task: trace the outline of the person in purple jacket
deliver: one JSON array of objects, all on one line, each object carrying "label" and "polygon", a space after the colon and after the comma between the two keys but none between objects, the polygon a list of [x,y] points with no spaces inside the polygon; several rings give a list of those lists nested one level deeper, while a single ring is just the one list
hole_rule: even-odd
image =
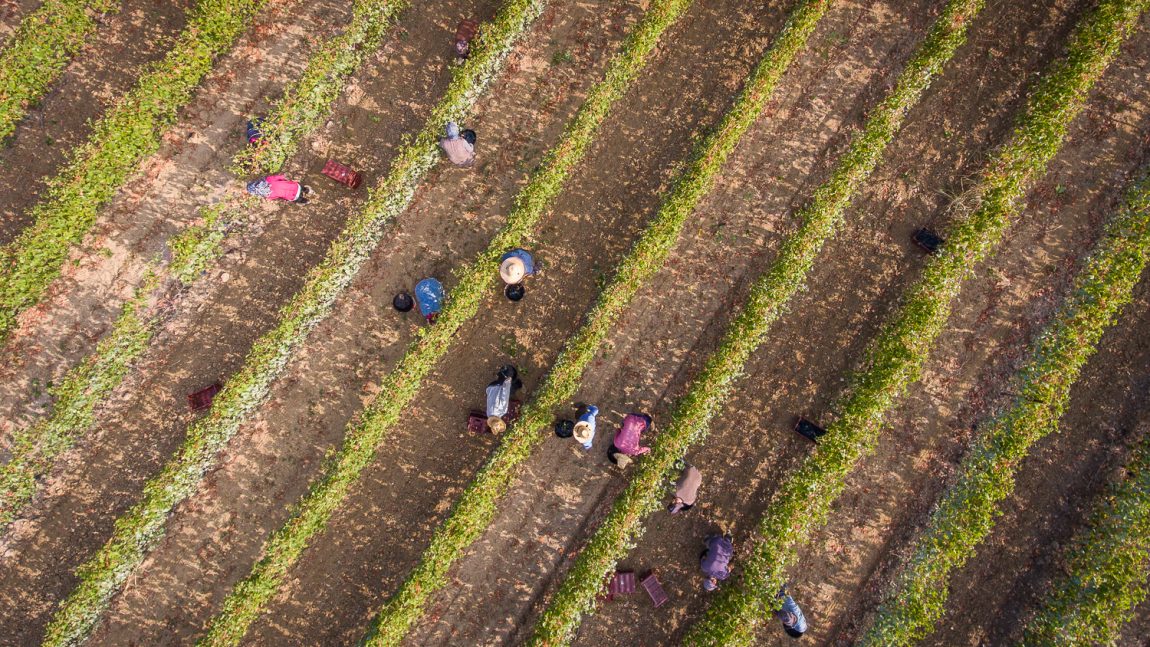
[{"label": "person in purple jacket", "polygon": [[704,541],[705,549],[700,555],[700,567],[705,577],[703,588],[708,591],[712,591],[718,588],[718,582],[728,579],[730,572],[730,562],[733,556],[733,544],[729,535],[716,535],[708,535]]}]

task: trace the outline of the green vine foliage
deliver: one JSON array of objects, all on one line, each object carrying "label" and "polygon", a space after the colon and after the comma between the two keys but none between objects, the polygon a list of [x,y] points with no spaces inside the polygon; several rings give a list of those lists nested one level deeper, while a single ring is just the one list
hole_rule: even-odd
[{"label": "green vine foliage", "polygon": [[[1102,336],[1122,306],[1126,304],[1150,256],[1150,182],[1144,179],[1130,194],[1128,203],[1108,226],[1096,250],[1079,272],[1066,299],[1052,322],[1036,342],[1030,358],[1019,374],[1017,395],[1011,407],[995,418],[964,460],[956,482],[945,493],[918,540],[908,564],[900,575],[861,644],[868,645],[910,644],[928,635],[944,611],[951,573],[964,565],[993,528],[995,518],[1001,514],[1000,503],[1014,491],[1015,475],[1034,443],[1057,430],[1058,422],[1070,398],[1071,389]],[[1150,538],[1134,542],[1145,547]],[[1058,640],[1047,644],[1067,644]]]},{"label": "green vine foliage", "polygon": [[[619,266],[609,284],[603,288],[584,325],[570,340],[515,426],[464,493],[451,516],[440,529],[420,568],[436,568],[435,540],[455,535],[467,541],[453,547],[456,557],[491,523],[499,498],[508,491],[524,461],[544,438],[554,409],[569,401],[576,393],[584,373],[623,312],[646,281],[663,267],[685,223],[712,185],[731,153],[770,100],[783,74],[805,46],[816,25],[832,3],[828,0],[797,2],[785,24],[745,82],[743,88],[714,129],[700,142],[660,205],[657,214]],[[569,640],[583,613],[591,608],[594,600],[577,594],[554,600],[534,629],[530,644],[564,644]]]},{"label": "green vine foliage", "polygon": [[439,160],[438,135],[446,121],[464,121],[473,105],[501,69],[514,44],[545,8],[547,0],[510,0],[480,38],[475,51],[465,64],[455,70],[453,81],[421,131],[401,148],[387,176],[370,191],[363,211],[352,218],[330,247],[323,261],[309,272],[303,287],[281,311],[278,324],[255,343],[242,366],[217,395],[209,414],[192,425],[182,446],[162,470],[145,485],[142,499],[115,522],[112,537],[78,572],[80,583],[58,608],[48,628],[45,645],[71,645],[82,641],[95,625],[112,598],[163,535],[166,520],[173,508],[196,491],[203,476],[214,464],[214,460],[241,424],[266,396],[274,380],[310,331],[328,315],[337,297],[348,286],[381,238],[384,226],[409,204],[420,182]]},{"label": "green vine foliage", "polygon": [[854,465],[875,446],[885,414],[920,376],[926,357],[949,317],[951,305],[966,277],[997,245],[1009,223],[1021,207],[1026,192],[1060,148],[1069,124],[1083,107],[1089,91],[1116,54],[1120,44],[1132,29],[1148,1],[1104,0],[1082,20],[1071,41],[1066,56],[1040,79],[1009,142],[996,153],[980,179],[975,195],[981,197],[972,212],[952,229],[946,243],[927,265],[921,278],[905,292],[902,305],[869,347],[864,368],[852,377],[850,390],[837,403],[839,414],[814,452],[794,475],[781,485],[752,538],[750,556],[741,562],[741,576],[728,583],[711,604],[704,617],[689,630],[685,641],[692,645],[750,645],[756,623],[778,604],[775,593],[784,582],[786,569],[794,562],[797,551],[826,520]]},{"label": "green vine foliage", "polygon": [[348,28],[338,36],[328,41],[311,58],[303,77],[289,89],[261,125],[262,138],[255,145],[241,151],[232,162],[235,175],[264,175],[280,170],[297,148],[300,140],[315,131],[329,116],[332,104],[339,96],[347,80],[359,67],[366,58],[380,48],[389,29],[400,12],[409,6],[409,0],[360,0],[353,6],[353,18]]},{"label": "green vine foliage", "polygon": [[46,0],[39,8],[22,20],[9,44],[0,55],[0,142],[9,137],[30,106],[42,98],[49,85],[55,81],[72,58],[83,46],[88,36],[96,30],[96,16],[118,10],[119,0]]},{"label": "green vine foliage", "polygon": [[[268,539],[261,558],[247,577],[238,584],[225,601],[221,612],[210,624],[204,645],[232,645],[239,641],[317,532],[323,529],[349,489],[372,458],[377,447],[411,401],[424,378],[450,348],[460,328],[477,314],[484,297],[491,292],[499,257],[508,248],[523,245],[585,153],[616,100],[623,96],[652,54],[661,34],[689,8],[691,0],[658,0],[651,8],[610,64],[604,80],[595,86],[528,184],[518,194],[505,226],[470,264],[456,272],[461,282],[452,290],[436,325],[426,329],[398,363],[398,368],[383,381],[381,392],[348,432],[343,446],[330,460],[323,475],[299,505],[292,519]],[[421,615],[428,596],[443,583],[424,579],[420,585],[402,589],[404,616],[393,616],[371,640],[376,643],[398,641]]]},{"label": "green vine foliage", "polygon": [[164,59],[152,64],[134,87],[94,125],[89,139],[70,153],[70,162],[48,183],[45,197],[30,209],[33,223],[0,252],[0,344],[10,335],[20,312],[38,303],[48,285],[59,275],[71,250],[92,228],[99,212],[144,160],[158,150],[163,134],[174,124],[177,114],[213,66],[215,58],[229,49],[267,0],[199,0],[187,26]]},{"label": "green vine foliage", "polygon": [[1117,643],[1122,626],[1134,617],[1134,609],[1147,598],[1150,567],[1150,436],[1136,450],[1126,469],[1125,477],[1118,482],[1095,514],[1089,527],[1074,539],[1066,561],[1066,573],[1051,589],[1039,612],[1028,625],[1022,644],[1026,647],[1043,647],[1048,645],[1085,646],[1100,644],[1113,645]]},{"label": "green vine foliage", "polygon": [[780,317],[787,302],[802,286],[822,247],[840,225],[848,204],[867,180],[908,113],[964,40],[968,24],[982,8],[983,0],[951,0],[904,69],[890,94],[872,111],[861,133],[855,137],[826,182],[816,190],[812,200],[797,214],[802,224],[783,244],[775,261],[753,286],[747,303],[731,322],[719,346],[673,409],[669,422],[652,443],[652,451],[639,462],[633,477],[579,555],[552,602],[583,613],[592,608],[605,580],[642,534],[644,518],[659,509],[666,483],[674,478],[675,466],[692,446],[704,441],[709,426],[743,374],[745,363],[767,336],[774,322]]},{"label": "green vine foliage", "polygon": [[[189,287],[218,259],[226,236],[245,221],[259,199],[247,195],[201,208],[200,223],[187,228],[168,242],[173,257],[169,264],[153,263],[143,284],[137,289],[108,334],[84,363],[70,371],[52,394],[55,400],[51,416],[15,434],[10,461],[0,467],[0,533],[24,509],[35,492],[37,478],[48,471],[61,453],[69,449],[93,422],[96,405],[111,394],[147,347],[159,324],[160,312],[148,309],[146,304],[160,302],[169,291]],[[289,131],[297,134],[274,147],[285,158],[294,153],[301,138],[312,132],[306,123],[316,124],[329,114],[335,97],[346,79],[379,44],[401,3],[394,0],[365,0],[357,6],[347,30],[326,43],[309,60],[302,79],[290,85],[285,95],[291,98],[272,111],[273,132]],[[340,52],[333,65],[332,51]],[[338,69],[340,76],[331,76]]]}]

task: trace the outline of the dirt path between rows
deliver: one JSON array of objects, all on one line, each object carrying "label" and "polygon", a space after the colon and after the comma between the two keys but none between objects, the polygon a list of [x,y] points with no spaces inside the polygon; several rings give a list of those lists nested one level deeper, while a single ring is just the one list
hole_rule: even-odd
[{"label": "dirt path between rows", "polygon": [[[147,261],[166,253],[166,241],[196,219],[200,207],[220,199],[226,193],[243,189],[226,170],[233,154],[244,146],[243,129],[248,116],[267,110],[268,102],[278,96],[287,82],[298,77],[316,40],[331,34],[347,20],[349,8],[333,0],[308,4],[302,14],[298,0],[272,0],[230,53],[219,60],[164,141],[159,152],[147,160],[106,209],[40,304],[21,315],[19,327],[0,351],[0,442],[6,447],[12,427],[29,425],[50,411],[51,399],[46,388],[92,351],[142,277]],[[276,209],[265,209],[262,214],[272,218]]]},{"label": "dirt path between rows", "polygon": [[[110,619],[93,644],[159,644],[188,642],[217,610],[224,595],[247,573],[267,535],[283,523],[289,505],[303,495],[325,452],[341,440],[347,422],[365,403],[368,387],[393,366],[417,329],[415,313],[399,318],[389,305],[393,294],[412,285],[429,271],[446,278],[449,268],[470,259],[502,223],[512,197],[557,138],[591,81],[601,77],[603,66],[625,35],[624,23],[636,17],[637,7],[615,2],[595,4],[561,2],[550,8],[514,55],[507,73],[493,86],[468,125],[479,132],[479,162],[473,169],[438,168],[412,205],[394,224],[365,271],[340,301],[333,316],[319,326],[272,392],[267,404],[238,435],[221,467],[209,477],[202,492],[179,509],[172,522],[170,533],[114,607]],[[341,643],[357,640],[365,622],[344,624],[354,634]],[[379,97],[386,89],[364,86],[367,96]],[[439,14],[425,19],[445,22]],[[343,618],[343,609],[331,612]]]},{"label": "dirt path between rows", "polygon": [[[778,218],[813,188],[812,170],[825,171],[843,137],[889,79],[881,71],[884,62],[905,58],[925,17],[879,5],[849,4],[832,10],[784,81],[764,117],[746,137],[712,195],[705,200],[665,269],[644,289],[617,327],[608,347],[585,378],[578,399],[597,403],[603,411],[595,449],[587,456],[568,442],[551,441],[523,466],[524,477],[504,503],[494,525],[453,573],[453,586],[437,597],[428,622],[413,634],[411,644],[498,644],[522,640],[531,627],[541,598],[597,520],[601,504],[624,483],[603,455],[618,419],[629,410],[649,410],[660,420],[671,395],[679,392],[720,331],[748,277],[764,268],[761,248],[789,224]],[[744,72],[767,45],[778,24],[751,36],[756,47],[744,54]],[[617,627],[608,635],[591,638],[592,643],[639,644],[644,640]],[[772,20],[782,21],[785,4],[772,7]]]},{"label": "dirt path between rows", "polygon": [[[732,532],[740,546],[781,477],[795,467],[810,447],[788,430],[796,413],[824,416],[849,370],[904,286],[916,276],[922,259],[907,239],[918,224],[945,225],[947,197],[979,163],[982,151],[1004,133],[1019,92],[1018,71],[1004,65],[988,71],[986,60],[1011,60],[1024,69],[1034,69],[1056,46],[1035,47],[1052,31],[1034,13],[996,5],[973,26],[972,42],[910,120],[840,235],[828,245],[809,282],[813,289],[801,295],[748,367],[748,374],[704,448],[690,456],[705,474],[703,504],[685,518],[656,514],[638,548],[621,565],[639,571],[657,567],[674,604],[652,613],[642,593],[606,606],[582,625],[576,643],[670,644],[701,611],[707,599],[700,590],[696,564],[702,536],[721,528]],[[841,139],[809,169],[791,169],[790,146],[748,170],[731,169],[720,192],[707,200],[705,219],[684,249],[701,251],[683,257],[619,326],[621,332],[604,364],[585,382],[581,398],[592,399],[626,384],[624,392],[604,399],[617,415],[629,408],[649,407],[659,420],[708,353],[734,307],[741,304],[751,278],[765,266],[762,241],[737,223],[748,214],[753,227],[771,232],[770,246],[795,225],[786,214],[812,191],[816,178],[824,177],[841,149]],[[540,573],[563,571],[624,481],[613,473],[584,475],[561,469],[561,448],[546,460],[532,461],[526,471],[530,474],[472,559],[460,569],[461,585],[483,591],[510,590]],[[928,15],[900,4],[899,11],[878,3],[868,10],[868,19],[900,36],[883,38],[865,33],[852,36],[902,48],[879,65],[876,77],[891,81],[927,26]],[[443,602],[448,627],[458,618],[489,616],[489,604],[472,605]],[[880,97],[882,85],[878,83],[840,115],[848,124],[861,122],[861,112]],[[742,255],[755,260],[724,284],[707,271]],[[520,626],[530,627],[543,596],[535,594],[534,609],[521,611]],[[699,317],[687,325],[703,333],[668,328],[668,319]],[[988,44],[1017,41],[1016,52],[984,51]],[[514,538],[541,534],[544,546],[514,544]],[[669,377],[658,364],[682,357],[685,362]],[[1040,37],[1007,41],[1011,29],[1038,32]],[[785,180],[776,185],[769,178],[789,175],[808,185]],[[980,101],[962,100],[976,87]],[[599,454],[595,470],[610,469]],[[530,510],[556,510],[550,519]],[[853,42],[844,51],[859,51]],[[486,640],[501,642],[497,633]]]},{"label": "dirt path between rows", "polygon": [[9,44],[9,39],[15,31],[21,20],[42,4],[42,0],[0,0],[0,48],[6,48]]},{"label": "dirt path between rows", "polygon": [[0,244],[8,243],[31,223],[27,210],[39,200],[47,179],[56,174],[68,158],[67,153],[91,135],[91,120],[97,119],[134,85],[149,62],[162,58],[186,23],[187,9],[195,4],[190,0],[159,2],[152,0],[125,0],[120,11],[98,20],[97,27],[57,81],[50,86],[42,100],[30,110],[0,151],[0,221]]},{"label": "dirt path between rows", "polygon": [[[426,538],[494,445],[494,437],[468,437],[462,429],[467,410],[480,404],[478,396],[500,362],[518,363],[529,393],[593,299],[602,276],[628,247],[657,204],[657,197],[700,129],[715,120],[733,95],[756,50],[747,44],[754,28],[742,3],[727,2],[695,8],[664,38],[659,54],[605,123],[591,149],[540,228],[534,250],[543,270],[528,283],[527,299],[515,305],[496,293],[461,334],[447,360],[431,375],[408,416],[410,423],[398,430],[384,455],[377,459],[322,537],[317,538],[292,576],[291,585],[254,628],[251,638],[257,644],[340,644],[358,639],[375,609],[411,569],[426,544]],[[497,217],[479,239],[469,242],[456,258],[434,254],[410,270],[446,276],[446,268],[469,257],[500,223]],[[395,284],[388,285],[385,266],[381,290],[374,291],[371,301],[384,309]],[[350,332],[372,326],[370,313],[350,319],[343,329]]]},{"label": "dirt path between rows", "polygon": [[[1062,549],[1083,525],[1118,468],[1128,460],[1129,449],[1150,426],[1150,338],[1144,333],[1150,325],[1150,281],[1142,280],[1135,299],[1102,341],[1099,352],[1089,363],[1076,386],[1059,432],[1038,444],[1020,470],[1014,494],[1002,505],[1003,513],[990,537],[980,546],[976,557],[953,578],[947,614],[940,620],[939,629],[924,644],[949,646],[1016,643],[1032,609],[1043,600],[1054,575],[1058,573]],[[1143,111],[1136,123],[1143,125],[1150,111]],[[1122,645],[1136,645],[1140,642],[1128,638]],[[1143,65],[1147,61],[1144,51],[1139,53]],[[1125,76],[1129,88],[1138,87]]]},{"label": "dirt path between rows", "polygon": [[[1126,181],[1125,174],[1137,166],[1145,148],[1150,125],[1146,119],[1150,90],[1133,80],[1146,76],[1148,34],[1141,31],[1097,87],[1089,107],[1073,126],[1068,143],[1032,195],[1018,227],[1011,231],[991,271],[982,273],[963,296],[922,383],[893,417],[891,427],[913,432],[887,434],[875,455],[866,461],[850,483],[854,499],[841,505],[820,540],[824,548],[809,558],[816,575],[807,581],[829,605],[828,629],[836,644],[850,644],[910,549],[911,542],[972,439],[972,425],[985,422],[988,414],[1009,402],[1011,382],[1035,333],[1041,329],[1061,300],[1079,257],[1091,248]],[[1016,561],[987,559],[988,568],[1010,570]],[[964,606],[955,606],[969,622],[980,616]],[[965,644],[952,635],[940,644]],[[1002,621],[1002,609],[995,610],[996,624]],[[1027,546],[1042,546],[1037,538]],[[981,583],[977,597],[986,593]]]},{"label": "dirt path between rows", "polygon": [[[138,383],[128,382],[91,443],[72,452],[43,487],[45,492],[29,511],[29,518],[15,523],[4,540],[2,560],[11,565],[0,578],[0,616],[11,635],[26,637],[41,633],[51,606],[76,583],[71,570],[107,538],[113,519],[138,498],[140,486],[182,440],[183,428],[193,417],[186,412],[185,394],[231,372],[246,347],[229,348],[231,365],[210,354],[218,345],[242,344],[246,338],[231,330],[187,318],[172,325],[190,325],[204,335],[185,346],[185,366],[165,365],[163,356],[180,348],[161,334],[153,369]],[[236,185],[225,170],[247,114],[267,107],[264,91],[275,97],[289,77],[300,74],[303,62],[292,59],[309,53],[306,25],[317,34],[333,31],[347,6],[334,2],[309,3],[304,11],[293,2],[273,2],[233,53],[224,58],[204,85],[160,155],[152,159],[110,208],[91,244],[95,248],[115,242],[120,253],[111,258],[95,255],[71,277],[70,287],[80,291],[53,300],[53,319],[106,325],[112,315],[95,308],[104,296],[91,294],[103,287],[121,299],[134,283],[129,274],[140,271],[141,260],[159,251],[168,235],[194,217],[195,209],[206,201],[203,194]],[[239,298],[235,288],[245,284],[254,286],[245,294],[259,300],[252,274],[272,285],[278,280],[266,267],[280,267],[283,274],[297,273],[301,265],[282,263],[287,256],[305,263],[309,258],[300,250],[284,250],[284,245],[261,239],[258,269],[228,285],[228,298]],[[337,229],[341,221],[329,218],[315,222],[309,230],[282,216],[276,224],[299,227],[301,235],[316,239],[309,253],[317,259],[326,240],[319,228]],[[200,318],[237,313],[235,306],[226,303],[197,311]],[[283,74],[264,77],[243,73],[262,61]],[[114,281],[100,273],[103,262],[123,262]],[[268,297],[270,311],[263,318],[254,315],[244,325],[266,324],[279,301]],[[295,277],[283,278],[281,300],[295,290]],[[308,221],[315,211],[297,212],[293,215]],[[41,338],[60,328],[55,324],[40,332]]]}]

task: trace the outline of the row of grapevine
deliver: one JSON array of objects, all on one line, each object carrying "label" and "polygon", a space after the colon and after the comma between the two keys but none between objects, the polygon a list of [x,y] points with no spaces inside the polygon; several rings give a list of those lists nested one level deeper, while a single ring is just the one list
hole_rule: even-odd
[{"label": "row of grapevine", "polygon": [[419,133],[401,148],[387,176],[371,189],[363,211],[351,218],[337,239],[331,244],[323,261],[308,273],[303,288],[282,308],[278,325],[257,340],[240,369],[217,396],[208,415],[190,426],[185,442],[165,467],[144,486],[143,498],[116,521],[111,539],[79,570],[80,583],[58,608],[48,628],[47,645],[67,645],[82,640],[90,631],[114,595],[164,533],[165,522],[174,507],[196,491],[205,472],[213,466],[218,454],[242,423],[267,395],[272,383],[311,330],[329,314],[334,303],[372,253],[383,234],[383,227],[409,204],[421,180],[439,160],[438,137],[445,121],[462,121],[503,66],[514,45],[544,9],[548,0],[509,0],[486,29],[479,45],[465,64],[455,70],[451,84]]},{"label": "row of grapevine", "polygon": [[916,543],[911,558],[877,613],[877,618],[862,642],[866,645],[911,644],[930,633],[943,612],[948,595],[950,574],[965,564],[992,529],[1002,501],[1012,493],[1017,472],[1033,444],[1057,430],[1059,420],[1069,400],[1072,387],[1107,327],[1130,296],[1150,257],[1150,181],[1145,180],[1130,194],[1130,202],[1109,225],[1095,251],[1079,272],[1066,299],[1049,326],[1037,340],[1028,362],[1020,369],[1016,397],[1009,408],[993,419],[962,464],[956,482],[945,492]]},{"label": "row of grapevine", "polygon": [[188,102],[197,87],[212,68],[216,58],[229,50],[267,0],[199,0],[184,31],[164,58],[149,67],[136,86],[95,123],[89,139],[70,153],[70,162],[48,182],[45,197],[30,209],[33,223],[0,252],[0,343],[11,333],[20,312],[38,303],[51,281],[58,277],[72,247],[90,231],[101,208],[109,201],[144,159],[158,150],[163,135],[174,122],[179,108]]},{"label": "row of grapevine", "polygon": [[1123,624],[1133,619],[1134,609],[1150,595],[1150,436],[1146,436],[1125,468],[1125,476],[1117,483],[1092,518],[1090,526],[1073,540],[1067,559],[1067,571],[1052,587],[1038,614],[1029,622],[1022,642],[1023,646],[1115,644]]},{"label": "row of grapevine", "polygon": [[353,17],[349,27],[338,36],[326,42],[309,60],[309,65],[301,80],[293,85],[276,105],[270,117],[261,123],[261,138],[256,145],[241,152],[232,163],[236,175],[265,174],[280,170],[296,149],[300,140],[315,131],[327,118],[332,104],[338,97],[347,79],[362,63],[365,58],[379,48],[394,18],[409,5],[409,0],[359,0],[353,7]]},{"label": "row of grapevine", "polygon": [[496,281],[494,270],[505,250],[523,245],[560,191],[572,170],[582,159],[616,101],[623,96],[649,60],[662,34],[691,6],[693,0],[659,0],[652,5],[609,64],[604,79],[593,87],[555,145],[518,195],[504,227],[471,263],[455,272],[461,281],[450,293],[435,325],[423,330],[388,377],[383,380],[381,390],[358,421],[348,429],[342,449],[329,459],[329,467],[297,507],[292,519],[270,537],[252,571],[231,591],[201,645],[237,645],[268,601],[277,593],[290,569],[315,535],[323,530],[348,491],[375,454],[376,449],[414,397],[424,378],[451,348],[460,328],[473,318]]},{"label": "row of grapevine", "polygon": [[[584,325],[568,341],[551,371],[489,460],[465,490],[442,525],[435,532],[418,565],[376,617],[365,643],[372,645],[398,644],[423,614],[430,596],[446,584],[446,572],[492,521],[499,499],[510,487],[520,465],[546,436],[540,433],[549,423],[552,409],[573,396],[585,370],[615,322],[645,281],[662,267],[687,220],[743,134],[759,115],[782,75],[800,49],[830,2],[802,3],[783,34],[752,73],[744,89],[709,137],[700,143],[652,221],[620,265],[612,282],[604,286]],[[494,267],[495,253],[504,247],[493,246],[487,268]],[[398,415],[398,409],[390,414],[392,424]]]},{"label": "row of grapevine", "polygon": [[118,0],[46,0],[39,8],[22,20],[11,40],[0,54],[0,143],[11,135],[29,107],[42,97],[50,84],[56,80],[73,56],[82,48],[86,39],[96,28],[96,16],[117,10],[119,4]]},{"label": "row of grapevine", "polygon": [[1060,148],[1069,124],[1084,106],[1088,92],[1117,53],[1119,45],[1131,31],[1149,0],[1104,0],[1084,17],[1071,39],[1066,57],[1040,79],[1008,143],[996,153],[974,189],[974,210],[953,227],[947,241],[927,265],[921,278],[906,291],[901,306],[869,347],[864,368],[855,374],[836,408],[840,412],[815,451],[780,487],[750,541],[750,555],[740,562],[741,576],[725,587],[685,637],[689,645],[743,645],[752,643],[756,626],[778,603],[775,593],[785,582],[785,571],[795,560],[797,551],[828,518],[832,504],[845,487],[847,477],[859,460],[875,446],[886,414],[919,376],[933,343],[943,329],[962,283],[999,243],[1007,226],[1021,208],[1026,192]]},{"label": "row of grapevine", "polygon": [[[135,292],[108,333],[89,357],[69,372],[51,392],[56,401],[50,416],[14,434],[11,459],[0,468],[0,532],[16,517],[35,493],[37,477],[47,472],[59,455],[70,448],[92,426],[95,406],[110,395],[147,348],[159,325],[162,313],[151,306],[191,286],[218,257],[227,232],[242,223],[254,209],[257,199],[245,195],[201,209],[202,224],[189,228],[169,242],[174,258],[169,264],[153,263],[143,284]],[[266,128],[269,137],[277,137],[276,154],[284,160],[295,151],[301,138],[307,135],[329,112],[345,81],[380,44],[383,35],[399,10],[406,6],[405,0],[361,0],[355,5],[352,21],[342,34],[329,40],[309,59],[302,78],[289,86],[284,99],[271,111]],[[237,160],[250,158],[246,148],[236,156]],[[294,133],[285,139],[282,132]]]},{"label": "row of grapevine", "polygon": [[752,287],[747,303],[729,324],[720,344],[672,410],[671,419],[651,444],[651,452],[639,462],[635,474],[577,558],[541,618],[541,625],[567,628],[563,633],[554,630],[539,642],[564,642],[578,624],[579,615],[593,608],[606,578],[642,534],[644,518],[659,509],[667,482],[674,479],[674,468],[691,447],[705,440],[711,420],[718,414],[743,373],[746,362],[762,342],[792,296],[800,289],[823,246],[841,224],[845,211],[901,127],[903,120],[965,39],[967,27],[983,6],[983,0],[951,0],[903,71],[891,92],[870,114],[862,131],[855,137],[825,183],[815,190],[812,200],[797,213],[801,227],[784,241],[777,257]]}]

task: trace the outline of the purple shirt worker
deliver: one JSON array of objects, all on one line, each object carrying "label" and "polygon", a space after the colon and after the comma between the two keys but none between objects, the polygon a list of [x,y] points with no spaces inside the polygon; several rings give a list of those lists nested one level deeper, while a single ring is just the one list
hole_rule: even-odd
[{"label": "purple shirt worker", "polygon": [[700,556],[700,568],[706,578],[703,585],[705,590],[712,591],[716,589],[719,581],[726,580],[730,574],[729,564],[733,556],[733,544],[728,536],[711,535],[705,539],[704,544],[706,548]]}]

